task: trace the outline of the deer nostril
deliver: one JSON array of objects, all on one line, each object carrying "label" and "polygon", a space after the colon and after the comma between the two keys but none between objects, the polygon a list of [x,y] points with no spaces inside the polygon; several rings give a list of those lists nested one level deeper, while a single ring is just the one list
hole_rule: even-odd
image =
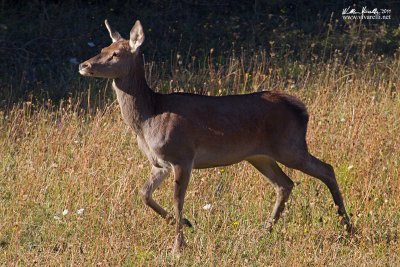
[{"label": "deer nostril", "polygon": [[89,63],[83,62],[85,63],[81,63],[79,66],[79,70],[84,70],[82,69],[90,68],[91,67],[90,63]]}]

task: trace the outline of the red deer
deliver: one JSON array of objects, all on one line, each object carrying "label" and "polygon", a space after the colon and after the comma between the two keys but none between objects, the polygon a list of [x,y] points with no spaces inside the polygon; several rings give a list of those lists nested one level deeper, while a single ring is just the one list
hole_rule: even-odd
[{"label": "red deer", "polygon": [[[79,71],[83,76],[113,78],[113,84],[124,122],[132,128],[137,137],[138,146],[147,157],[152,166],[150,178],[141,191],[144,203],[169,222],[175,223],[176,235],[173,252],[179,251],[184,245],[183,225],[191,226],[190,222],[182,216],[185,195],[192,170],[230,165],[243,161],[249,162],[274,186],[276,193],[276,202],[267,224],[269,230],[279,218],[294,186],[293,181],[282,171],[277,162],[294,169],[299,170],[322,181],[329,189],[342,220],[348,230],[352,228],[334,172],[333,168],[310,154],[306,142],[308,115],[305,105],[295,97],[283,93],[266,91],[241,95],[217,96],[208,96],[185,93],[160,94],[149,88],[145,78],[144,66],[140,49],[145,37],[141,23],[137,20],[131,30],[129,40],[123,39],[119,33],[113,30],[106,19],[105,23],[113,43],[102,49],[99,54],[80,64]],[[174,177],[174,215],[170,214],[152,198],[152,194],[172,170]]]}]

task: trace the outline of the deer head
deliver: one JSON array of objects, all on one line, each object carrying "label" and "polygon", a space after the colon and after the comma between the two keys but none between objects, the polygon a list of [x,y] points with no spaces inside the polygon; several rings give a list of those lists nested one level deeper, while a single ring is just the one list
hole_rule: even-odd
[{"label": "deer head", "polygon": [[133,70],[135,59],[139,54],[139,48],[144,40],[144,33],[140,21],[136,21],[130,32],[130,36],[129,40],[123,39],[120,34],[111,27],[107,20],[105,20],[105,25],[109,32],[112,42],[110,46],[103,48],[99,54],[80,64],[79,67],[79,73],[84,76],[100,77],[117,79],[118,78],[122,78],[128,75]]}]

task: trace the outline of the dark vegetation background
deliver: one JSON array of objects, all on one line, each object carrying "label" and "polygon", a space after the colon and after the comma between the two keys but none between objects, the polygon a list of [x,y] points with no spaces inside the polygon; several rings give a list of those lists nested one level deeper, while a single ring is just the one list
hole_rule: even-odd
[{"label": "dark vegetation background", "polygon": [[[4,109],[19,101],[45,102],[49,99],[56,102],[63,98],[86,92],[88,87],[92,88],[92,94],[98,93],[107,84],[104,79],[87,79],[79,76],[77,63],[95,55],[102,47],[109,45],[110,40],[103,23],[105,18],[126,38],[135,20],[140,19],[145,29],[146,41],[143,49],[147,63],[155,62],[164,67],[158,79],[170,80],[175,64],[195,68],[208,68],[212,64],[224,64],[230,57],[243,53],[250,56],[256,53],[264,53],[268,59],[273,57],[275,66],[279,66],[279,62],[300,61],[304,64],[313,63],[313,59],[329,61],[334,53],[342,53],[347,64],[375,56],[392,57],[398,53],[400,37],[399,16],[399,1],[324,1],[262,0],[246,1],[206,0],[164,1],[160,0],[142,1],[79,1],[75,0],[55,1],[0,1],[0,107]],[[378,8],[388,8],[392,11],[390,20],[343,21],[341,13],[343,8],[353,6],[359,11],[364,5],[369,9]]]}]

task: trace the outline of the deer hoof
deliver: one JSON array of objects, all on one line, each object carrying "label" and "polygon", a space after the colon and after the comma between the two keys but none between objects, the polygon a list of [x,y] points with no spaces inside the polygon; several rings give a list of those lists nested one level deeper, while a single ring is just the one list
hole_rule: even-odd
[{"label": "deer hoof", "polygon": [[351,236],[355,235],[357,231],[356,230],[354,226],[352,224],[349,217],[346,215],[344,216],[339,216],[341,225],[343,225],[344,228],[350,236]]},{"label": "deer hoof", "polygon": [[273,228],[273,222],[269,221],[265,224],[264,228],[265,226],[265,230],[269,233],[271,233]]},{"label": "deer hoof", "polygon": [[[169,214],[165,217],[166,222],[170,225],[174,225],[176,222],[175,217],[173,215]],[[190,228],[194,227],[193,226],[192,224],[188,219],[184,218],[181,220],[181,224],[186,226]]]},{"label": "deer hoof", "polygon": [[172,252],[173,255],[178,256],[180,255],[180,253],[186,245],[186,243],[182,234],[178,234],[175,240],[175,241]]},{"label": "deer hoof", "polygon": [[346,222],[342,224],[345,226],[343,226],[347,232],[350,236],[354,236],[357,232],[357,230],[350,222]]},{"label": "deer hoof", "polygon": [[165,219],[167,223],[167,224],[172,225],[176,224],[175,223],[175,219],[173,215],[169,214],[165,217]]},{"label": "deer hoof", "polygon": [[181,225],[186,225],[187,227],[192,228],[193,227],[192,223],[188,220],[189,219],[183,218],[181,222],[183,224]]}]

